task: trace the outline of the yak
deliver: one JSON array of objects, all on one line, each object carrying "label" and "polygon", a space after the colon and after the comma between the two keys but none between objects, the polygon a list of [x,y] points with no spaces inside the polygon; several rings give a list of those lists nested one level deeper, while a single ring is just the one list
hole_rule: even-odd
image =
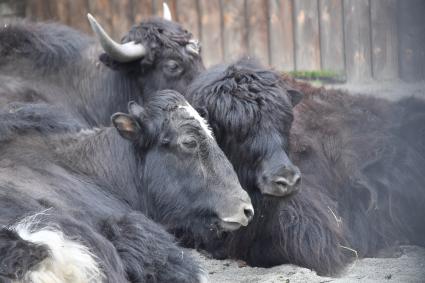
[{"label": "yak", "polygon": [[369,96],[355,96],[339,90],[331,90],[313,87],[306,83],[298,82],[285,75],[284,80],[292,87],[304,93],[305,97],[296,109],[292,133],[292,157],[305,176],[309,175],[318,184],[327,190],[327,194],[337,202],[340,216],[348,231],[347,236],[352,248],[356,250],[359,256],[377,256],[382,249],[399,244],[408,244],[425,245],[425,226],[423,222],[425,214],[422,208],[425,201],[425,177],[423,173],[425,169],[425,100],[413,97],[405,98],[395,102]]},{"label": "yak", "polygon": [[128,114],[118,112],[112,116],[113,127],[96,128],[80,130],[74,116],[66,116],[63,109],[44,103],[15,103],[1,108],[0,176],[0,225],[0,276],[15,282],[204,282],[204,273],[197,263],[183,250],[175,244],[172,237],[156,221],[167,227],[198,231],[207,230],[228,231],[247,225],[254,213],[248,194],[241,187],[233,168],[215,142],[207,124],[179,93],[168,90],[158,93],[143,107],[132,101],[128,104]]},{"label": "yak", "polygon": [[322,274],[336,274],[353,256],[342,247],[348,246],[343,230],[330,212],[336,210],[337,204],[312,180],[301,177],[299,168],[294,165],[288,156],[290,152],[290,130],[294,118],[293,107],[300,103],[302,96],[300,92],[290,87],[281,79],[279,74],[261,67],[254,60],[242,59],[234,64],[216,66],[204,72],[192,82],[185,95],[192,105],[202,113],[209,122],[219,145],[235,168],[242,186],[250,194],[256,213],[253,220],[249,226],[231,233],[209,234],[182,236],[182,242],[209,251],[214,257],[221,258],[229,257],[241,259],[254,266],[266,267],[286,263],[292,263],[313,269]]},{"label": "yak", "polygon": [[[142,102],[143,93],[154,93],[158,90],[171,89],[182,92],[198,73],[204,69],[200,54],[200,47],[197,41],[193,39],[191,34],[177,23],[160,18],[152,18],[132,27],[119,44],[111,39],[93,17],[89,15],[90,22],[94,30],[99,35],[101,46],[93,38],[71,28],[55,23],[4,22],[0,26],[0,104],[11,102],[44,102],[63,107],[80,121],[91,126],[107,126],[110,122],[110,116],[117,111],[125,111],[128,101]],[[106,52],[102,52],[102,45]]]},{"label": "yak", "polygon": [[[422,173],[425,167],[423,151],[425,107],[425,101],[406,101],[394,103],[371,97],[362,98],[322,89],[310,91],[301,99],[307,89],[276,72],[264,68],[254,60],[245,58],[233,64],[214,67],[204,72],[193,81],[185,95],[189,102],[203,113],[209,122],[220,146],[235,168],[243,188],[248,190],[257,213],[249,226],[237,231],[223,233],[219,236],[210,234],[182,236],[186,243],[208,251],[218,258],[228,257],[241,259],[254,266],[267,267],[288,262],[306,267],[325,275],[336,275],[351,261],[358,256],[375,256],[381,249],[402,243],[424,244],[425,230],[422,220],[425,216],[421,207],[425,201],[425,178]],[[302,172],[302,180],[296,190],[292,189],[286,176],[289,172]],[[418,140],[417,130],[423,138]],[[290,158],[297,166],[296,170]]]}]

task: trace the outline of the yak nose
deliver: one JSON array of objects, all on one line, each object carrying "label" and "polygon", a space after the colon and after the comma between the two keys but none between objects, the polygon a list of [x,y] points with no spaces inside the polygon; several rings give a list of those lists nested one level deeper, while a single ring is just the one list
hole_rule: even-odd
[{"label": "yak nose", "polygon": [[248,224],[253,218],[254,214],[254,210],[252,206],[253,205],[248,205],[243,208],[243,210],[244,214],[247,219]]},{"label": "yak nose", "polygon": [[300,170],[294,164],[288,164],[290,165],[285,165],[276,170],[269,171],[265,171],[261,176],[258,182],[259,188],[262,194],[269,195],[277,197],[285,197],[292,194],[296,193],[300,189],[301,175]]},{"label": "yak nose", "polygon": [[244,203],[238,207],[235,211],[235,212],[232,216],[223,218],[221,220],[226,223],[229,224],[233,223],[238,225],[247,226],[252,219],[254,215],[254,211],[253,207],[251,203]]},{"label": "yak nose", "polygon": [[291,166],[289,167],[285,167],[281,170],[279,174],[274,177],[272,181],[275,187],[280,194],[282,196],[291,194],[299,190],[299,185],[301,181],[301,174],[299,169],[295,166]]}]

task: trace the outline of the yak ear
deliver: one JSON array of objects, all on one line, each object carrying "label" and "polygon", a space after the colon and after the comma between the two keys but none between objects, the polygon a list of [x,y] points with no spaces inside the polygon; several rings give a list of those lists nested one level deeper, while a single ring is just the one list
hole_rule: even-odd
[{"label": "yak ear", "polygon": [[129,114],[136,117],[140,120],[143,120],[145,111],[144,108],[134,101],[130,101],[128,104],[128,110]]},{"label": "yak ear", "polygon": [[119,70],[122,68],[122,64],[118,62],[117,62],[111,58],[108,54],[104,53],[102,53],[99,57],[99,59],[104,65],[113,70]]},{"label": "yak ear", "polygon": [[293,107],[297,105],[302,99],[304,95],[304,94],[294,89],[290,89],[287,91],[293,106]]},{"label": "yak ear", "polygon": [[134,141],[138,139],[140,137],[141,133],[141,129],[138,123],[135,118],[127,114],[121,113],[115,113],[111,118],[112,122],[114,126],[122,137],[128,140]]}]

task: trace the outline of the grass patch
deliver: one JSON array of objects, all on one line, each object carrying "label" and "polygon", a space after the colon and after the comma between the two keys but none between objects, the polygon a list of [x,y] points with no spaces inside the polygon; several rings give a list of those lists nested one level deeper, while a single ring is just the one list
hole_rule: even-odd
[{"label": "grass patch", "polygon": [[292,71],[288,72],[289,74],[295,78],[304,80],[313,81],[318,84],[325,83],[342,83],[346,81],[344,75],[338,72],[329,70],[301,70],[297,71]]}]

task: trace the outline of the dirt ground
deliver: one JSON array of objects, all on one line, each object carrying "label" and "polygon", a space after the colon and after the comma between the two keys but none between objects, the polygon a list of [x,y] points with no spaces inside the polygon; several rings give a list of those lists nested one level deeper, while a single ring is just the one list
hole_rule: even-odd
[{"label": "dirt ground", "polygon": [[[393,252],[389,258],[366,258],[358,260],[348,267],[338,278],[320,277],[313,271],[292,265],[283,265],[270,268],[256,268],[248,267],[240,262],[232,260],[216,260],[207,258],[197,252],[191,251],[199,260],[205,268],[208,274],[210,283],[255,283],[259,282],[270,283],[286,283],[309,282],[314,283],[337,282],[370,282],[425,283],[425,249],[417,246],[401,246],[399,250]],[[341,89],[345,89],[354,94],[368,94],[393,100],[412,95],[425,98],[425,82],[413,83],[405,83],[396,81],[396,82],[352,84],[326,86]]]},{"label": "dirt ground", "polygon": [[425,249],[417,246],[402,246],[396,253],[396,258],[366,258],[358,260],[348,267],[340,277],[336,278],[323,277],[319,276],[313,271],[292,265],[283,265],[270,268],[252,268],[233,260],[220,260],[208,259],[203,255],[193,252],[205,268],[208,274],[210,283],[255,283],[259,282],[270,283],[302,283],[306,282],[317,283],[333,282],[337,283],[360,282],[374,282],[421,283],[425,282]]}]

